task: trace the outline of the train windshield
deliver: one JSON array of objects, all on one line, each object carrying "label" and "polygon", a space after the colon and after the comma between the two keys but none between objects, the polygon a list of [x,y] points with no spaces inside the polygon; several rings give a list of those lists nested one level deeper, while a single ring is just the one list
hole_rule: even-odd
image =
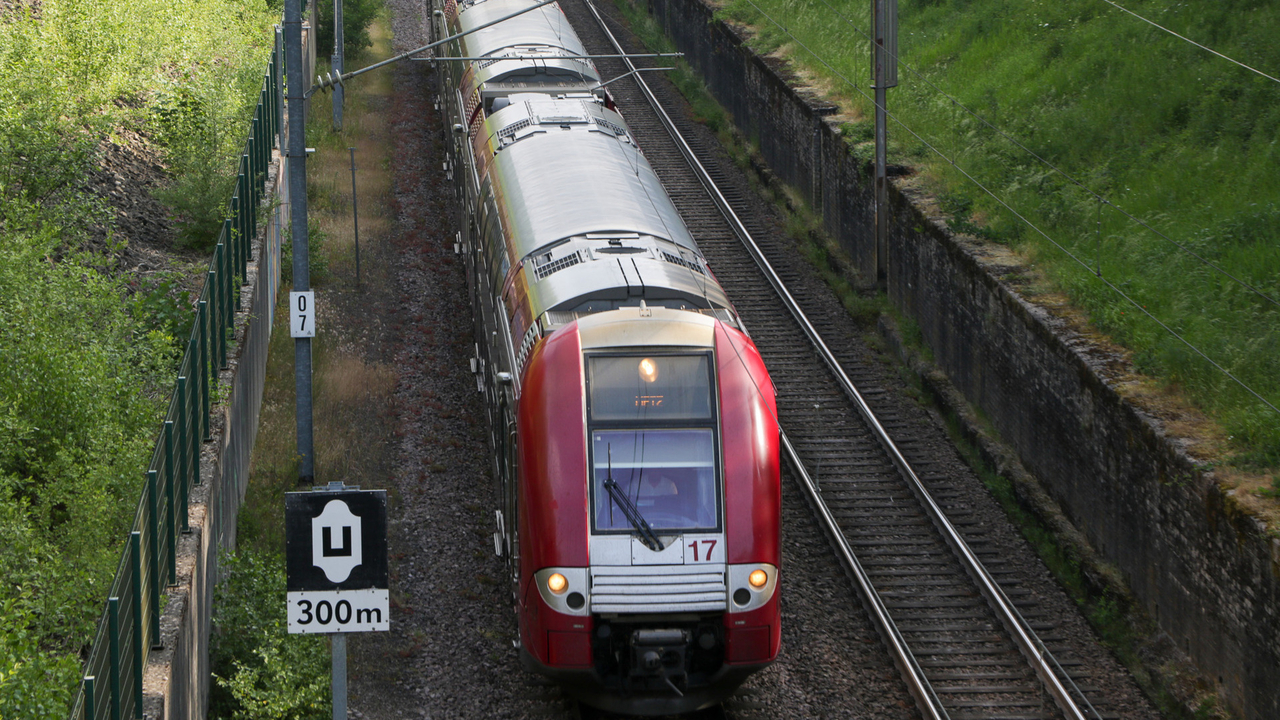
[{"label": "train windshield", "polygon": [[597,531],[632,531],[633,523],[605,486],[610,478],[654,531],[716,530],[719,526],[719,513],[716,439],[710,353],[684,355],[600,356],[588,357],[589,413],[591,422],[592,488],[594,527]]},{"label": "train windshield", "polygon": [[610,476],[654,530],[712,530],[718,527],[713,433],[711,429],[664,429],[660,430],[597,430],[592,433],[595,470],[596,530],[631,530],[632,526],[624,511],[605,489],[604,483]]}]

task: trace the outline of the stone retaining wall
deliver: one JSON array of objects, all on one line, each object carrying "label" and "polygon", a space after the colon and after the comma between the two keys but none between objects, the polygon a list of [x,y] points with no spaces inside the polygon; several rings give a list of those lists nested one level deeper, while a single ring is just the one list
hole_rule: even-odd
[{"label": "stone retaining wall", "polygon": [[[1117,393],[1114,357],[1074,330],[1072,323],[1026,300],[1017,291],[1018,261],[1002,249],[954,236],[927,200],[902,180],[891,191],[892,216],[887,293],[896,307],[918,324],[935,361],[967,399],[984,414],[1096,551],[1121,571],[1133,595],[1178,647],[1186,651],[1229,706],[1244,718],[1280,718],[1280,540],[1269,536],[1261,522],[1246,513],[1161,430],[1160,426]],[[756,143],[775,176],[798,190],[822,216],[826,229],[849,254],[863,278],[874,278],[871,191],[864,165],[851,156],[826,103],[793,90],[774,62],[755,55],[732,28],[718,21],[703,0],[647,0],[652,12],[747,137]]]}]

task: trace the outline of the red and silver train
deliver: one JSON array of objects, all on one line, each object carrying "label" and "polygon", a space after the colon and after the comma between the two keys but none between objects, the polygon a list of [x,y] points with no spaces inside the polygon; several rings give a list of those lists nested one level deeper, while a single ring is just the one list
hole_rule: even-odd
[{"label": "red and silver train", "polygon": [[[509,561],[519,621],[520,654],[526,666],[560,681],[571,695],[609,711],[652,715],[691,711],[717,703],[753,672],[774,661],[779,649],[779,459],[774,388],[757,350],[605,89],[600,75],[558,5],[548,5],[465,35],[438,53],[450,151],[449,172],[463,206],[457,250],[466,257],[478,338],[472,369],[489,405],[499,498],[495,550]],[[536,4],[534,0],[450,0],[433,14],[437,37],[467,32]]]}]

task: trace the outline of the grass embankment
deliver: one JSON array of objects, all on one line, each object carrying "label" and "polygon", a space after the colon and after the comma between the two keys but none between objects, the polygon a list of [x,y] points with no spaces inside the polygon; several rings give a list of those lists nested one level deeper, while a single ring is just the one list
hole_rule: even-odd
[{"label": "grass embankment", "polygon": [[[1017,248],[1048,280],[1026,292],[1064,291],[1097,327],[1131,349],[1135,368],[1186,394],[1222,425],[1226,444],[1218,459],[1254,469],[1280,465],[1280,418],[1144,314],[1150,312],[1274,404],[1280,406],[1280,308],[1173,245],[1173,240],[1276,300],[1280,295],[1280,85],[1224,61],[1098,1],[1016,4],[1001,0],[951,1],[901,0],[900,59],[923,73],[928,83],[902,67],[899,87],[889,91],[889,109],[901,122],[890,121],[890,161],[917,166],[958,229]],[[782,53],[841,102],[849,119],[845,135],[868,157],[871,134],[867,41],[855,28],[869,28],[867,3],[844,0],[730,0],[721,16],[753,26],[757,50]],[[1280,63],[1280,7],[1257,3],[1134,1],[1134,11],[1276,76]],[[1077,181],[1066,179],[931,87],[932,83]],[[1057,243],[1060,249],[950,165],[950,159]],[[1099,280],[1098,272],[1141,305],[1136,308]],[[1151,226],[1149,230],[1121,213],[1120,208]]]},{"label": "grass embankment", "polygon": [[[308,158],[308,190],[312,287],[316,290],[319,315],[313,347],[314,433],[316,484],[337,480],[369,489],[385,486],[391,431],[389,417],[396,375],[384,361],[380,319],[371,308],[390,288],[392,268],[386,260],[393,220],[390,211],[390,143],[385,112],[390,105],[392,70],[368,74],[347,86],[343,131],[332,131],[331,95],[313,95],[306,143],[318,151]],[[238,521],[238,552],[227,560],[230,577],[217,591],[213,656],[215,679],[210,708],[210,718],[326,718],[330,716],[329,654],[327,638],[286,634],[283,494],[311,487],[298,485],[295,423],[294,342],[287,332],[287,288],[283,288],[268,360],[266,387],[246,500]],[[348,62],[349,69],[390,57],[390,35],[385,17],[368,28],[373,47]],[[355,147],[362,285],[356,286],[355,232],[352,219],[350,147]]]},{"label": "grass embankment", "polygon": [[0,13],[0,562],[0,718],[65,718],[77,682],[82,652],[90,642],[133,518],[191,310],[172,295],[166,277],[138,277],[116,267],[116,258],[129,238],[112,233],[116,213],[92,181],[115,146],[141,143],[168,163],[173,186],[164,193],[193,244],[210,233],[199,224],[227,200],[231,171],[272,38],[269,27],[276,14],[265,5],[226,0],[197,0],[178,4],[149,0],[47,0],[4,6]]}]

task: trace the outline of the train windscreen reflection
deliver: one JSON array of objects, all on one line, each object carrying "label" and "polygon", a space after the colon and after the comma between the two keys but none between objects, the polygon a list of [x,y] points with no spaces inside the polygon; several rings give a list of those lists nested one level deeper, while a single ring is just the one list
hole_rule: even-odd
[{"label": "train windscreen reflection", "polygon": [[631,530],[631,526],[623,512],[604,487],[604,482],[610,475],[654,530],[711,530],[718,527],[713,433],[711,429],[654,429],[650,430],[597,430],[593,432],[594,490],[594,521],[596,531]]}]

